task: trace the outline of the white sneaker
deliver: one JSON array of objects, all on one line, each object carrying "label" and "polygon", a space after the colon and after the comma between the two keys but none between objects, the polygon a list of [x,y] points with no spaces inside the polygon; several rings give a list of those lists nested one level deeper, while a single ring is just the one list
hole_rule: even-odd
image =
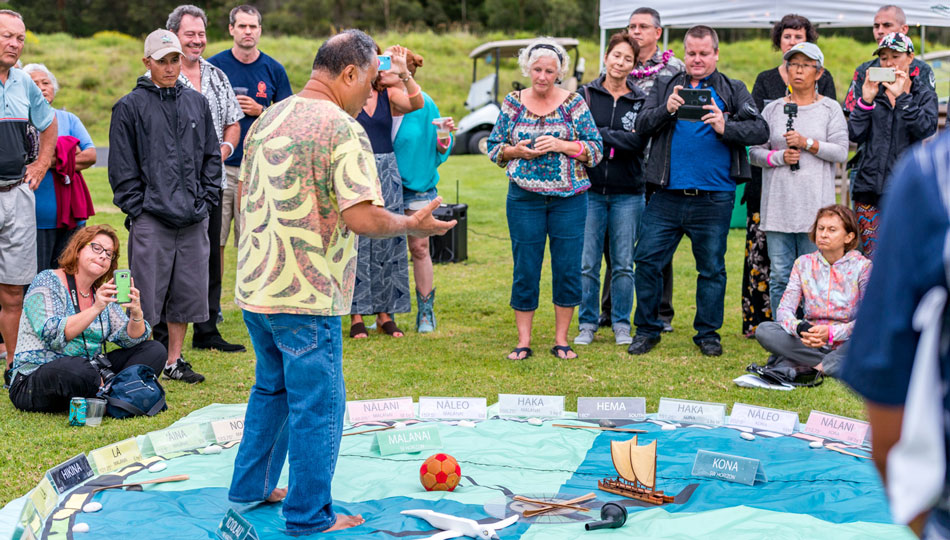
[{"label": "white sneaker", "polygon": [[632,339],[629,328],[620,327],[614,330],[615,337],[615,341],[617,345],[629,345],[632,343]]},{"label": "white sneaker", "polygon": [[589,329],[581,329],[579,334],[574,340],[574,344],[579,345],[587,345],[591,344],[594,339],[594,331]]}]

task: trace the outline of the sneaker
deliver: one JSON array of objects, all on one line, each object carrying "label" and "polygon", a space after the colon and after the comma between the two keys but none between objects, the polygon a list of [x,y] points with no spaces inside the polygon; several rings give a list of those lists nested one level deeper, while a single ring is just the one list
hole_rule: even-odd
[{"label": "sneaker", "polygon": [[697,343],[701,353],[706,356],[722,356],[723,350],[720,341],[716,339],[709,339]]},{"label": "sneaker", "polygon": [[664,333],[670,333],[674,331],[674,329],[670,321],[663,321],[663,326],[661,331]]},{"label": "sneaker", "polygon": [[192,370],[191,366],[188,362],[184,361],[183,357],[179,357],[174,365],[170,366],[166,365],[163,370],[163,374],[166,378],[186,382],[192,384],[201,382],[205,380],[204,376]]},{"label": "sneaker", "polygon": [[579,334],[574,340],[574,344],[581,345],[587,345],[591,344],[594,339],[595,332],[593,330],[585,328],[586,329],[581,329]]},{"label": "sneaker", "polygon": [[630,334],[630,329],[626,327],[619,327],[614,330],[615,339],[616,345],[630,345],[633,340]]},{"label": "sneaker", "polygon": [[628,353],[635,355],[640,355],[645,354],[654,348],[661,340],[661,336],[651,336],[641,335],[637,334],[633,339],[628,349]]}]

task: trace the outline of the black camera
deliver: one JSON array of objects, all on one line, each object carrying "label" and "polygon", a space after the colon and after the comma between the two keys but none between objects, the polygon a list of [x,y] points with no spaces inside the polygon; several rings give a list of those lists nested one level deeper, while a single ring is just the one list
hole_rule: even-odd
[{"label": "black camera", "polygon": [[788,115],[789,117],[794,118],[798,113],[798,103],[786,103],[784,106],[784,114]]},{"label": "black camera", "polygon": [[116,374],[112,370],[112,364],[104,354],[98,353],[89,360],[91,365],[97,370],[102,380],[103,386],[108,386]]}]

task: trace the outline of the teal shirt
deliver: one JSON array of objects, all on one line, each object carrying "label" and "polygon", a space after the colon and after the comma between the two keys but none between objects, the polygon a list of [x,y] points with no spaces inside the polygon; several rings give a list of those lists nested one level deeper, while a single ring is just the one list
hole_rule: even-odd
[{"label": "teal shirt", "polygon": [[436,186],[439,180],[437,169],[448,158],[456,139],[452,136],[449,149],[443,154],[438,151],[436,146],[437,128],[431,122],[441,116],[438,108],[430,96],[423,92],[424,106],[420,109],[404,115],[393,143],[395,153],[403,187],[418,192],[428,191]]}]

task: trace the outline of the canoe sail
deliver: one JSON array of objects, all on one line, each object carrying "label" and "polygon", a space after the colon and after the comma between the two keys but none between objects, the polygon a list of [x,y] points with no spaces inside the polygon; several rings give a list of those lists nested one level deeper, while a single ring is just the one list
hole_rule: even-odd
[{"label": "canoe sail", "polygon": [[630,447],[630,461],[637,481],[644,486],[651,489],[655,488],[656,476],[656,453],[657,441],[655,440],[648,445],[638,446],[634,445]]},{"label": "canoe sail", "polygon": [[610,443],[612,460],[615,468],[619,476],[630,482],[637,482],[637,477],[631,463],[631,449],[637,447],[637,438],[635,435],[632,439],[625,441],[611,441]]}]

